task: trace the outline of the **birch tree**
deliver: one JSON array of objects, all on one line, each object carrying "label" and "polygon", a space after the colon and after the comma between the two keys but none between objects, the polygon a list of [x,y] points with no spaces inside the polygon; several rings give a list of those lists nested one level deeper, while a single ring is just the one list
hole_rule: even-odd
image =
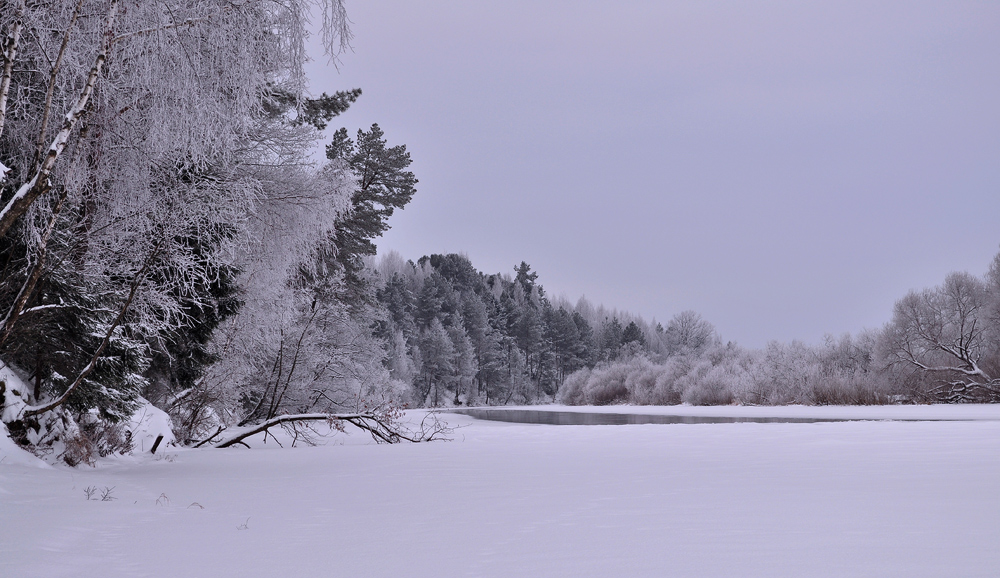
[{"label": "birch tree", "polygon": [[[293,253],[312,246],[321,226],[275,231],[292,220],[298,225],[332,222],[342,210],[348,178],[312,173],[303,162],[315,140],[317,122],[358,95],[307,100],[303,67],[310,10],[323,14],[323,38],[329,54],[334,57],[349,39],[346,16],[339,0],[283,2],[207,0],[172,2],[141,2],[118,0],[54,0],[27,3],[22,0],[0,9],[3,58],[0,85],[0,248],[4,270],[0,291],[0,361],[36,378],[44,375],[27,363],[29,337],[64,333],[67,320],[83,323],[77,333],[96,336],[96,343],[82,346],[61,369],[73,372],[55,380],[50,370],[36,391],[5,395],[5,421],[20,426],[75,401],[79,410],[117,398],[123,403],[108,418],[120,418],[141,387],[141,359],[116,380],[92,378],[121,358],[121,347],[146,343],[189,323],[192,308],[213,306],[203,288],[215,281],[221,266],[246,267],[246,289],[268,269],[247,254],[261,255],[265,238]],[[288,194],[289,181],[311,186],[310,195]],[[310,217],[306,222],[281,216],[291,206]],[[94,397],[81,397],[89,382]]]}]

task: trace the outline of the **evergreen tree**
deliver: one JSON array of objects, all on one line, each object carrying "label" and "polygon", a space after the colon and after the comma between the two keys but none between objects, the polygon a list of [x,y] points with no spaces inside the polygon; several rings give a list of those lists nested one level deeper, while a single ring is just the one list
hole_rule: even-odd
[{"label": "evergreen tree", "polygon": [[601,343],[602,357],[606,360],[615,360],[618,356],[619,350],[623,342],[622,339],[624,330],[620,322],[616,316],[609,320],[605,319],[602,329]]},{"label": "evergreen tree", "polygon": [[[522,261],[515,269],[516,274],[515,281],[521,288],[526,295],[530,295],[535,287],[538,276],[537,272],[532,272],[530,266],[526,262]],[[544,293],[540,292],[540,296],[544,296]]]},{"label": "evergreen tree", "polygon": [[336,235],[328,241],[333,246],[332,259],[337,268],[343,272],[346,290],[345,299],[355,302],[365,299],[367,293],[366,282],[362,275],[363,257],[376,254],[376,247],[373,241],[389,228],[388,221],[396,209],[402,209],[412,198],[417,180],[412,172],[406,170],[412,162],[404,144],[387,148],[383,131],[376,123],[368,131],[358,130],[356,142],[350,138],[345,128],[338,129],[326,150],[328,159],[344,161],[358,178],[358,187],[352,196],[350,210],[336,221]]},{"label": "evergreen tree", "polygon": [[631,321],[625,328],[622,333],[622,345],[633,343],[637,343],[641,346],[645,345],[646,341],[643,333],[635,321]]},{"label": "evergreen tree", "polygon": [[339,91],[331,96],[324,93],[316,99],[305,98],[290,91],[271,84],[265,93],[262,102],[265,112],[273,117],[282,117],[295,110],[295,117],[290,121],[292,125],[299,126],[308,124],[319,130],[324,130],[330,120],[344,112],[361,96],[362,92],[360,88],[344,91]]},{"label": "evergreen tree", "polygon": [[549,307],[546,312],[546,321],[547,339],[551,342],[554,356],[556,383],[561,383],[568,374],[583,366],[584,362],[582,355],[584,349],[581,341],[580,332],[571,314],[563,306],[556,310]]},{"label": "evergreen tree", "polygon": [[576,357],[580,359],[583,364],[587,366],[593,366],[597,348],[594,332],[590,324],[582,314],[578,311],[574,311],[572,315],[573,322],[576,326],[580,336],[580,340],[576,350]]},{"label": "evergreen tree", "polygon": [[[414,338],[416,334],[416,326],[414,320],[414,309],[416,305],[416,300],[407,280],[398,273],[392,276],[376,294],[378,301],[386,308],[392,328],[401,332],[408,339]],[[382,337],[387,337],[388,333]]]},{"label": "evergreen tree", "polygon": [[421,372],[419,377],[420,385],[420,391],[426,402],[436,407],[440,402],[440,389],[455,370],[455,347],[448,332],[436,317],[422,333],[420,347],[422,358]]}]

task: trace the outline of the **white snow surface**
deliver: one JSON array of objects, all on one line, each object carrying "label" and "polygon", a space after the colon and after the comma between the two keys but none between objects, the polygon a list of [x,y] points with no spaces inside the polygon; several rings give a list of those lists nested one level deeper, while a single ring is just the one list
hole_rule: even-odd
[{"label": "white snow surface", "polygon": [[[444,416],[457,428],[450,443],[373,445],[360,433],[330,437],[323,447],[284,447],[256,442],[253,448],[178,450],[103,460],[97,467],[40,469],[0,460],[0,577],[198,577],[351,576],[356,577],[719,576],[801,577],[805,576],[1000,577],[1000,406],[907,407],[881,408],[584,408],[595,411],[815,416],[884,418],[878,416],[960,419],[969,421],[861,421],[832,423],[587,426],[546,426],[480,421],[461,415]],[[83,489],[112,488],[112,501],[86,500]]]},{"label": "white snow surface", "polygon": [[154,406],[147,400],[140,398],[141,405],[138,409],[125,424],[131,433],[135,452],[146,452],[151,450],[157,437],[164,436],[156,450],[160,452],[169,450],[169,446],[175,445],[176,441],[172,428],[172,421],[167,413]]},{"label": "white snow surface", "polygon": [[[50,468],[52,467],[32,454],[26,451],[16,444],[9,436],[6,426],[0,422],[0,466],[7,465],[17,465],[35,468]],[[0,468],[0,508],[5,501],[5,495],[4,488],[2,481],[3,470]],[[0,560],[0,567],[1,569],[4,561]],[[2,551],[3,546],[0,546],[0,551]],[[0,512],[0,517],[2,517],[2,512]]]},{"label": "white snow surface", "polygon": [[0,380],[4,385],[4,399],[3,412],[0,418],[4,422],[8,422],[18,417],[25,406],[23,399],[20,396],[20,392],[24,391],[26,386],[12,368],[0,361]]}]

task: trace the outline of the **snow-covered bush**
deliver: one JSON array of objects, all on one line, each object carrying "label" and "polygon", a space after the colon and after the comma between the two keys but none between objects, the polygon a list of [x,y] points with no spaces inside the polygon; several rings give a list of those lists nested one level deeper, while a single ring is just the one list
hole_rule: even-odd
[{"label": "snow-covered bush", "polygon": [[557,403],[569,405],[583,405],[587,404],[584,394],[584,389],[591,374],[591,369],[586,367],[568,375],[560,388],[556,398]]},{"label": "snow-covered bush", "polygon": [[605,405],[628,402],[631,393],[626,384],[627,378],[636,368],[630,363],[612,363],[606,366],[598,366],[592,372],[585,386],[584,395],[590,405]]},{"label": "snow-covered bush", "polygon": [[723,405],[735,403],[750,405],[805,404],[871,404],[888,402],[884,376],[875,370],[872,359],[869,336],[855,341],[846,336],[838,340],[830,339],[822,346],[812,348],[796,342],[790,344],[770,343],[764,350],[746,350],[737,346],[716,344],[706,347],[699,353],[686,353],[669,357],[658,363],[640,355],[569,374],[560,392],[559,402],[574,405],[620,403],[669,405],[681,403],[696,405]]}]

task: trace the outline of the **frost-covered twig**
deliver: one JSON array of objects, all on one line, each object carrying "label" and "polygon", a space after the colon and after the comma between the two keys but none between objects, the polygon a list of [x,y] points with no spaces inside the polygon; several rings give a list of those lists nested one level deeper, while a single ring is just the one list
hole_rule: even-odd
[{"label": "frost-covered twig", "polygon": [[[24,0],[20,0],[18,4],[17,13],[10,32],[7,36],[3,49],[3,72],[0,78],[0,135],[2,137],[5,121],[9,91],[12,75],[14,61],[16,57],[21,31],[23,27],[22,20],[26,4]],[[7,168],[0,162],[0,181],[2,181]]]},{"label": "frost-covered twig", "polygon": [[[57,160],[66,146],[70,136],[89,101],[108,54],[110,43],[105,42],[98,53],[90,72],[77,100],[66,115],[62,128],[56,135],[31,179],[22,185],[6,205],[0,211],[0,238],[4,237],[16,220],[26,213],[34,201],[49,189],[48,178]],[[118,0],[113,0],[107,16],[105,29],[111,31],[118,11]]]},{"label": "frost-covered twig", "polygon": [[72,13],[71,19],[64,32],[62,41],[56,59],[51,65],[50,76],[45,98],[44,105],[42,109],[42,117],[36,143],[36,161],[41,156],[44,149],[45,138],[52,107],[52,101],[58,74],[68,46],[72,31],[79,16],[84,0],[78,0],[78,1]]}]

